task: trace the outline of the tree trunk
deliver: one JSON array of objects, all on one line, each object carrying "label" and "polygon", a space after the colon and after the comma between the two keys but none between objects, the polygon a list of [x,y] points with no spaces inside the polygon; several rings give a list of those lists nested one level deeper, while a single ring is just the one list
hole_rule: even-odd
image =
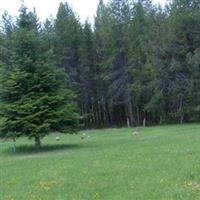
[{"label": "tree trunk", "polygon": [[127,126],[129,129],[130,125],[130,121],[128,117],[127,118]]},{"label": "tree trunk", "polygon": [[180,112],[180,124],[183,124],[184,117],[183,104],[183,100],[181,99],[179,108]]},{"label": "tree trunk", "polygon": [[130,126],[133,126],[134,122],[133,114],[132,105],[131,96],[129,90],[127,93],[127,105],[128,103],[127,108],[127,113],[129,117]]},{"label": "tree trunk", "polygon": [[146,118],[144,116],[143,122],[143,126],[145,129],[146,125]]},{"label": "tree trunk", "polygon": [[163,121],[163,119],[161,115],[160,117],[159,124],[161,125]]},{"label": "tree trunk", "polygon": [[134,123],[133,114],[132,107],[132,103],[130,101],[129,103],[129,114],[130,120],[130,124],[132,127]]},{"label": "tree trunk", "polygon": [[39,136],[35,136],[35,145],[37,148],[41,147],[41,143],[40,138]]},{"label": "tree trunk", "polygon": [[180,119],[180,124],[183,124],[184,116],[184,114],[181,114]]},{"label": "tree trunk", "polygon": [[139,107],[136,108],[137,112],[137,123],[138,127],[140,123],[140,112],[139,114],[140,110],[139,112]]},{"label": "tree trunk", "polygon": [[113,125],[114,123],[114,121],[113,112],[114,114],[113,109],[113,101],[110,103],[111,107],[110,105],[109,107],[109,102],[107,102],[107,107],[109,111],[110,115],[110,125]]}]

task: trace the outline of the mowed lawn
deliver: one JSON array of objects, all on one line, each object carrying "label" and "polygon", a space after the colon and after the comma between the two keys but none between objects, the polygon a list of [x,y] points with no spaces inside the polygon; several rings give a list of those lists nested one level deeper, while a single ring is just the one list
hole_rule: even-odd
[{"label": "mowed lawn", "polygon": [[[77,135],[60,135],[61,141],[55,141],[55,135],[50,135],[43,140],[43,149],[39,153],[31,146],[33,142],[24,138],[17,141],[17,153],[12,153],[12,142],[8,141],[0,141],[0,200],[95,200],[95,199],[108,200],[196,200],[200,199],[200,125],[196,124],[188,125],[177,125],[157,127],[150,127],[140,130],[140,134],[136,136],[132,135],[133,129],[121,128],[123,129],[111,129],[84,131]],[[84,132],[91,137],[81,141],[81,136]]]}]

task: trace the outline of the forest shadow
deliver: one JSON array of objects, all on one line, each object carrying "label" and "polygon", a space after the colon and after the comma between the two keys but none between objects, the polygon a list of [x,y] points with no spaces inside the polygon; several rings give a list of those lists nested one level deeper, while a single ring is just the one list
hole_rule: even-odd
[{"label": "forest shadow", "polygon": [[35,145],[24,145],[16,146],[15,152],[13,147],[9,147],[8,149],[5,149],[3,153],[9,155],[30,155],[35,154],[59,152],[67,150],[75,150],[83,148],[89,148],[90,146],[82,144],[50,144],[46,145],[42,145],[40,148],[33,146]]}]

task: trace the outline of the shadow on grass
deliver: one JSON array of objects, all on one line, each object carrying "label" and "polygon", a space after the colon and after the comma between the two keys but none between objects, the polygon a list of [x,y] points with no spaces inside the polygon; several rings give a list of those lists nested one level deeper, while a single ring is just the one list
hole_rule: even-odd
[{"label": "shadow on grass", "polygon": [[50,145],[43,145],[39,148],[38,148],[33,145],[23,145],[17,146],[15,151],[14,153],[14,149],[12,147],[5,149],[6,150],[2,153],[9,155],[25,155],[38,154],[43,153],[60,152],[66,150],[78,149],[83,148],[87,148],[88,146],[81,144],[58,144],[56,145],[52,144]]}]

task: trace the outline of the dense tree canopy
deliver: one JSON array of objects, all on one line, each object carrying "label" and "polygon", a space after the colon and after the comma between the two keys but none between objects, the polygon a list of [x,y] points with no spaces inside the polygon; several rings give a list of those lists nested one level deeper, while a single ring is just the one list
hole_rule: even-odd
[{"label": "dense tree canopy", "polygon": [[10,134],[24,134],[30,137],[42,136],[51,130],[61,130],[63,126],[75,127],[77,116],[74,103],[78,105],[79,112],[82,118],[82,124],[86,127],[127,126],[138,126],[145,122],[149,124],[196,122],[200,122],[200,0],[174,0],[163,8],[158,5],[153,5],[150,0],[131,1],[127,0],[111,0],[106,4],[100,0],[93,26],[87,21],[82,25],[77,16],[67,3],[60,3],[56,18],[47,19],[43,25],[38,22],[35,12],[27,12],[25,8],[22,8],[16,22],[6,13],[2,17],[3,28],[0,33],[1,67],[1,112],[3,120],[2,132]]}]

